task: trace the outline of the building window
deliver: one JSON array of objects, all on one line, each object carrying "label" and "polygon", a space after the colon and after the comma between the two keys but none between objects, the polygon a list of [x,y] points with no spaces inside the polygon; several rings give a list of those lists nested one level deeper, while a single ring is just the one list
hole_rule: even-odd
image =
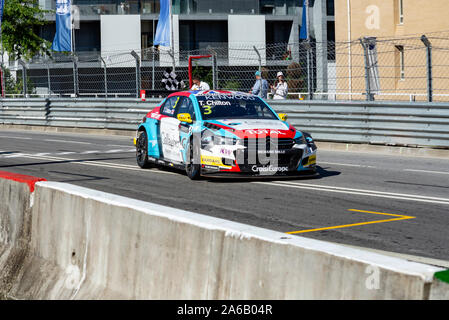
[{"label": "building window", "polygon": [[405,78],[405,58],[404,47],[401,45],[397,45],[396,47],[398,56],[399,68],[399,78],[400,80],[404,80]]},{"label": "building window", "polygon": [[399,25],[400,24],[402,25],[404,22],[404,15],[403,0],[398,0],[399,4],[398,2],[399,21]]}]

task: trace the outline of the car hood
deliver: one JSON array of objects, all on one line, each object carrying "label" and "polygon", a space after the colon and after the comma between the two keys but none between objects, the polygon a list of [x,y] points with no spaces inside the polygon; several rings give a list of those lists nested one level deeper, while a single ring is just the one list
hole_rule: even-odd
[{"label": "car hood", "polygon": [[275,135],[280,137],[291,138],[295,137],[296,130],[291,127],[287,124],[279,120],[259,119],[219,119],[221,120],[209,121],[209,122],[223,127],[223,129],[231,130],[233,133],[241,138],[248,137],[258,137]]},{"label": "car hood", "polygon": [[252,119],[226,119],[222,120],[218,120],[217,123],[221,123],[236,130],[260,129],[279,130],[288,130],[290,127],[283,122],[279,120],[274,120]]}]

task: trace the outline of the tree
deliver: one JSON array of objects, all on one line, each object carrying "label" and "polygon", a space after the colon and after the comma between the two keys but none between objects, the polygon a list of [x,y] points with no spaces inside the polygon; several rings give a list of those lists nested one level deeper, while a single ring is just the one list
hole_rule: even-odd
[{"label": "tree", "polygon": [[43,52],[50,55],[50,48],[51,44],[47,41],[38,36],[35,32],[40,26],[50,23],[44,19],[44,14],[51,11],[40,9],[38,0],[6,0],[2,24],[2,37],[4,50],[8,53],[11,59],[18,59],[23,57],[28,58]]}]

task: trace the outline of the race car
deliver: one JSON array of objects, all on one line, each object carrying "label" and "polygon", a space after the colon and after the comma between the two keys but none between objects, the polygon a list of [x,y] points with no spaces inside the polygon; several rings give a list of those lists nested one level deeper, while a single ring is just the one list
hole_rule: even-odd
[{"label": "race car", "polygon": [[183,169],[191,180],[198,179],[202,176],[220,176],[224,177],[239,176],[273,176],[307,174],[314,174],[316,170],[316,156],[317,148],[310,134],[298,130],[288,123],[286,114],[277,114],[263,99],[251,94],[229,91],[185,91],[171,94],[145,116],[138,127],[135,140],[137,164],[142,168],[154,166],[168,166]]}]

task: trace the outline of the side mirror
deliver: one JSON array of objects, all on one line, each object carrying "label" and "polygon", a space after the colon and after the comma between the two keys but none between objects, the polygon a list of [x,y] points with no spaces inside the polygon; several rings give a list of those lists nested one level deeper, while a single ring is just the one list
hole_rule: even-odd
[{"label": "side mirror", "polygon": [[287,121],[288,117],[287,114],[281,113],[278,114],[278,115],[281,120],[283,121]]},{"label": "side mirror", "polygon": [[188,123],[192,123],[193,122],[191,118],[191,115],[188,113],[181,113],[177,115],[177,119],[182,122]]}]

